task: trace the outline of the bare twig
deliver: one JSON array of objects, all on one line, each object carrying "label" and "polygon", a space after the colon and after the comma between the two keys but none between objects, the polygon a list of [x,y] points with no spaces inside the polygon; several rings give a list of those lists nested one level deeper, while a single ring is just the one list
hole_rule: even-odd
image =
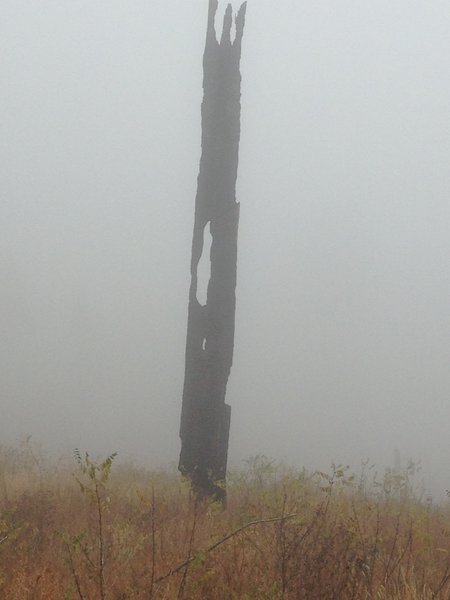
[{"label": "bare twig", "polygon": [[0,539],[0,544],[4,542],[8,539],[8,535],[4,536],[4,537]]},{"label": "bare twig", "polygon": [[[227,534],[221,539],[210,546],[200,554],[207,554],[214,550],[221,545],[248,528],[256,525],[279,522],[296,517],[298,513],[293,513],[288,515],[266,519],[257,520],[249,522],[240,527],[229,534]],[[155,580],[155,584],[159,583],[182,570],[196,559],[199,553],[197,553],[166,573],[166,574],[156,579]]]},{"label": "bare twig", "polygon": [[387,583],[393,571],[392,572],[390,568],[394,558],[394,554],[399,540],[400,533],[400,529],[401,513],[398,513],[396,523],[393,542],[386,566],[385,567],[384,583]]},{"label": "bare twig", "polygon": [[151,576],[150,583],[149,600],[152,600],[153,596],[156,564],[156,548],[155,544],[156,540],[155,515],[155,495],[154,486],[152,483],[152,493],[151,516],[151,540],[152,544],[151,565]]},{"label": "bare twig", "polygon": [[97,507],[98,521],[99,544],[98,561],[99,588],[101,600],[105,600],[105,589],[104,566],[104,545],[103,522],[103,518],[102,503],[99,490],[99,486],[96,481],[95,488],[95,498]]},{"label": "bare twig", "polygon": [[73,558],[72,551],[69,544],[65,544],[66,549],[68,554],[68,561],[73,579],[76,587],[78,596],[80,600],[85,600],[85,597],[82,592],[81,587],[81,583],[77,572],[75,566]]},{"label": "bare twig", "polygon": [[[287,587],[287,576],[288,556],[288,552],[285,527],[285,519],[281,518],[278,526],[277,545],[278,559],[281,582],[281,598],[285,598]],[[286,512],[287,496],[286,490],[284,489],[282,509],[282,516],[283,518]]]},{"label": "bare twig", "polygon": [[[192,551],[193,547],[196,530],[198,513],[199,503],[198,497],[196,497],[195,500],[193,521],[189,537],[188,556],[192,555]],[[178,591],[177,600],[182,600],[184,593],[188,570],[190,562],[186,561],[183,570],[183,574]]]}]

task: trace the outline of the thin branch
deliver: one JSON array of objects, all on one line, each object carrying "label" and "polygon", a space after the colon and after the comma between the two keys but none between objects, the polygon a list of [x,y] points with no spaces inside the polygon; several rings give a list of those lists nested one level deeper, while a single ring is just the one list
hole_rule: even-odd
[{"label": "thin branch", "polygon": [[[199,502],[198,497],[195,500],[194,513],[192,526],[189,539],[188,556],[192,554],[192,552],[196,530],[197,520],[198,514]],[[182,600],[184,594],[184,590],[187,577],[188,568],[190,563],[190,560],[186,561],[183,572],[183,576],[180,584],[178,593],[177,600]]]},{"label": "thin branch", "polygon": [[80,600],[85,600],[85,597],[82,592],[80,580],[77,572],[75,566],[72,553],[72,550],[69,544],[65,545],[68,555],[68,561],[72,575],[74,580],[78,595]]},{"label": "thin branch", "polygon": [[[243,531],[248,528],[256,525],[279,522],[296,517],[298,513],[293,513],[288,515],[266,519],[257,520],[249,522],[240,527],[213,544],[200,554],[207,554],[214,550],[218,547]],[[196,559],[199,553],[196,553],[179,565],[168,572],[164,575],[156,579],[154,583],[156,584],[161,582],[171,576],[177,573],[183,569]]]},{"label": "thin branch", "polygon": [[155,573],[156,569],[156,540],[155,517],[155,497],[154,484],[152,484],[152,492],[151,515],[151,541],[152,545],[151,560],[151,574],[150,585],[149,600],[152,600],[153,596],[154,586]]},{"label": "thin branch", "polygon": [[104,541],[103,522],[103,518],[102,503],[99,490],[99,485],[96,480],[95,487],[95,498],[97,507],[98,521],[99,548],[98,555],[98,568],[99,582],[100,596],[102,600],[105,600],[105,588],[104,565]]}]

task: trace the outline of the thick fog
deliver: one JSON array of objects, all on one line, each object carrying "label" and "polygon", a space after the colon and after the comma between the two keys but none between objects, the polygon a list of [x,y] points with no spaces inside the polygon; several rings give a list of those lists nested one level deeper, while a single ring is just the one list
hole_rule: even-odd
[{"label": "thick fog", "polygon": [[[366,457],[381,465],[394,463],[394,454],[422,461],[424,474],[435,489],[450,487],[450,90],[450,8],[444,0],[315,0],[249,0],[242,52],[242,111],[238,198],[241,203],[235,353],[227,398],[232,407],[230,461],[234,464],[257,452],[306,468],[325,468],[333,461],[356,465]],[[0,208],[1,442],[9,444],[28,434],[56,452],[77,447],[95,452],[114,452],[152,464],[176,463],[180,446],[178,435],[183,381],[191,243],[200,146],[200,111],[207,0],[2,0],[0,11],[0,140]]]}]

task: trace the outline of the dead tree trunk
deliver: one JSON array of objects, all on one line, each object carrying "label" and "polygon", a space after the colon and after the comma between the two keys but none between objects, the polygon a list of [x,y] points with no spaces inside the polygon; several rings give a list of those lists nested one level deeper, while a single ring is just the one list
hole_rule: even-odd
[{"label": "dead tree trunk", "polygon": [[[185,371],[180,434],[182,445],[178,470],[190,478],[197,493],[202,496],[214,496],[220,499],[225,497],[224,483],[226,471],[231,407],[225,403],[226,388],[232,364],[234,343],[236,270],[239,205],[236,201],[236,186],[240,129],[240,97],[241,77],[239,68],[246,7],[244,2],[235,18],[236,29],[235,40],[230,40],[233,17],[231,4],[226,10],[220,44],[216,38],[214,22],[218,4],[216,0],[210,0],[206,44],[203,62],[204,69],[202,115],[202,150],[195,207],[195,218],[192,247]],[[198,298],[198,266],[203,252],[205,228],[209,225],[212,238],[210,258],[211,267],[206,304],[202,305]]]}]

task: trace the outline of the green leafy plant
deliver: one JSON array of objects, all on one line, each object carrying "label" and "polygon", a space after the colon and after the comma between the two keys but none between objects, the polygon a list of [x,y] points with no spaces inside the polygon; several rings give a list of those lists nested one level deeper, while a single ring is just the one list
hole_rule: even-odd
[{"label": "green leafy plant", "polygon": [[105,512],[108,508],[110,503],[110,497],[107,490],[107,484],[110,477],[112,465],[117,453],[115,452],[102,461],[94,461],[86,451],[83,456],[77,447],[74,451],[74,457],[78,467],[78,473],[75,478],[83,495],[87,497],[96,514],[97,536],[97,543],[96,556],[92,556],[88,546],[85,542],[85,531],[73,538],[69,543],[66,539],[65,546],[68,554],[71,570],[80,600],[84,598],[81,589],[80,579],[75,568],[74,551],[80,551],[85,560],[96,572],[98,584],[98,592],[101,600],[105,600],[106,596],[105,567],[106,550],[105,527]]}]

